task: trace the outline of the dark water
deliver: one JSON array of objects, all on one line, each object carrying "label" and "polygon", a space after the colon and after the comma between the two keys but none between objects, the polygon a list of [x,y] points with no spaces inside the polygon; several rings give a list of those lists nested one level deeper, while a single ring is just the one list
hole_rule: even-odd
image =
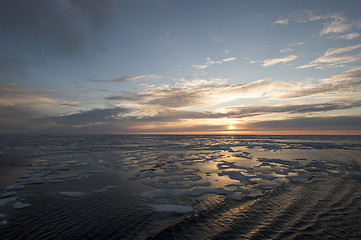
[{"label": "dark water", "polygon": [[24,167],[24,175],[16,175],[14,182],[0,190],[0,239],[361,239],[361,230],[359,226],[361,215],[361,136],[166,136],[114,135],[51,136],[25,135],[2,135],[0,149],[4,166],[10,166],[8,156],[29,157],[32,164]]}]

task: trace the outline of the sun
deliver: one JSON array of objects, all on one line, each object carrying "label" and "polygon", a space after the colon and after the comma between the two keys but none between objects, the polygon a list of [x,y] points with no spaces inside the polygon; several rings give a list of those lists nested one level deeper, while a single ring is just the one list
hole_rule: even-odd
[{"label": "sun", "polygon": [[228,128],[229,130],[233,130],[234,128],[234,126],[233,125],[229,125]]}]

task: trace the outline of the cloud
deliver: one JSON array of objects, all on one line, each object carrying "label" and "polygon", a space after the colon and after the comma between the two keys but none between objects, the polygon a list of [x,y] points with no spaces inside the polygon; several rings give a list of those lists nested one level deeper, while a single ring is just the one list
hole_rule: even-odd
[{"label": "cloud", "polygon": [[286,49],[282,49],[279,51],[283,53],[284,52],[290,52],[294,50],[290,48],[284,48]]},{"label": "cloud", "polygon": [[38,120],[48,114],[59,106],[57,101],[47,96],[48,95],[56,95],[55,91],[44,89],[32,88],[11,84],[0,84],[0,133],[10,132],[11,133],[24,133],[38,130],[46,124],[42,121]]},{"label": "cloud", "polygon": [[284,58],[267,59],[263,61],[263,66],[265,67],[269,67],[279,63],[284,63],[295,60],[298,57],[295,55],[290,55]]},{"label": "cloud", "polygon": [[279,19],[275,21],[274,20],[273,24],[277,24],[286,25],[289,23],[289,19]]},{"label": "cloud", "polygon": [[191,66],[193,67],[201,70],[207,68],[212,65],[216,64],[220,64],[223,62],[221,61],[214,61],[209,59],[211,58],[207,57],[207,60],[205,64],[193,65]]},{"label": "cloud", "polygon": [[68,102],[70,101],[66,101],[62,103],[61,102],[60,106],[69,107],[75,107],[79,106],[79,102],[77,101],[72,101]]},{"label": "cloud", "polygon": [[346,19],[340,16],[334,16],[332,22],[328,22],[321,31],[320,36],[333,33],[340,33],[345,32],[352,28],[352,24],[346,23],[347,22]]},{"label": "cloud", "polygon": [[211,80],[201,79],[187,78],[183,78],[181,79],[181,83],[180,85],[188,87],[193,87],[203,85],[214,85],[212,84],[219,85],[224,84],[226,83],[228,79],[216,78],[211,78]]},{"label": "cloud", "polygon": [[129,101],[133,104],[138,104],[146,106],[152,105],[164,108],[189,108],[206,106],[208,107],[239,99],[252,98],[257,98],[277,95],[284,91],[288,91],[291,89],[298,89],[298,84],[283,82],[254,81],[254,82],[245,84],[227,85],[197,85],[190,87],[191,86],[168,85],[163,87],[146,89],[144,92],[117,96],[111,96],[106,98],[107,100],[116,101]]},{"label": "cloud", "polygon": [[288,119],[276,120],[263,121],[253,122],[247,123],[244,127],[255,130],[361,130],[361,116],[330,116],[328,117],[297,117]]},{"label": "cloud", "polygon": [[229,58],[223,59],[220,61],[216,61],[210,60],[210,59],[208,56],[206,63],[197,65],[192,65],[193,68],[194,66],[194,68],[202,70],[207,68],[215,64],[222,64],[224,62],[228,62],[236,60],[236,58],[235,57],[231,57]]},{"label": "cloud", "polygon": [[227,102],[243,99],[261,98],[276,99],[284,99],[299,98],[319,95],[352,93],[360,90],[361,86],[361,71],[356,69],[355,71],[333,76],[328,79],[322,79],[319,84],[315,84],[300,82],[286,82],[261,80],[245,84],[223,85],[217,85],[214,79],[209,80],[201,79],[182,79],[183,82],[172,85],[167,85],[155,88],[149,88],[139,93],[124,93],[120,95],[107,96],[106,100],[129,106],[137,106],[142,108],[145,112],[149,111],[152,112],[167,108],[176,109],[188,109],[202,107],[209,107],[223,104]]},{"label": "cloud", "polygon": [[[324,25],[319,34],[321,37],[325,35],[336,34],[344,33],[349,31],[353,28],[359,28],[360,24],[358,21],[353,21],[351,22],[340,14],[331,13],[329,14],[317,14],[313,11],[307,10],[300,11],[296,11],[289,14],[288,18],[280,18],[272,24],[279,24],[286,25],[291,21],[299,23],[306,23],[316,21],[322,21]],[[331,36],[331,38],[338,39],[353,39],[359,36],[357,33],[348,33],[350,34]]]},{"label": "cloud", "polygon": [[227,62],[236,60],[236,58],[234,57],[229,57],[231,58],[222,59],[223,62]]},{"label": "cloud", "polygon": [[97,124],[95,123],[114,121],[117,119],[119,119],[121,114],[127,113],[131,110],[125,108],[119,107],[112,107],[114,108],[102,109],[94,109],[87,111],[82,111],[77,113],[65,115],[62,116],[49,118],[49,120],[53,120],[55,123],[63,125],[74,125],[79,126],[83,125],[87,126],[89,124]]},{"label": "cloud", "polygon": [[340,56],[338,55],[347,52],[353,51],[353,50],[361,48],[361,44],[357,44],[355,45],[349,46],[341,48],[334,48],[328,49],[324,55],[314,60],[307,64],[296,67],[300,69],[311,67],[321,67],[325,66],[330,67],[336,67],[342,64],[343,64],[356,61],[360,59],[361,59],[361,54],[348,55]]},{"label": "cloud", "polygon": [[361,71],[360,70],[351,72],[334,76],[328,79],[323,79],[323,83],[315,85],[309,86],[299,90],[293,91],[280,97],[283,98],[297,98],[313,96],[323,94],[335,94],[353,92],[358,92],[361,88]]},{"label": "cloud", "polygon": [[351,40],[359,37],[360,35],[360,33],[357,33],[353,32],[355,33],[344,34],[346,35],[339,35],[327,37],[335,40],[343,39],[347,40]]},{"label": "cloud", "polygon": [[161,79],[162,77],[162,76],[154,74],[155,75],[148,75],[130,76],[124,76],[122,77],[109,80],[101,80],[91,79],[88,81],[99,82],[123,82],[135,80],[141,79],[145,80],[154,79]]},{"label": "cloud", "polygon": [[50,104],[58,103],[53,99],[45,95],[53,95],[55,92],[51,90],[34,88],[30,88],[12,84],[0,84],[0,105],[3,104],[14,106],[21,106],[30,108],[35,107],[46,106]]},{"label": "cloud", "polygon": [[250,106],[234,107],[226,108],[229,110],[223,114],[223,117],[234,118],[238,118],[259,115],[278,113],[297,114],[305,114],[325,112],[336,110],[348,109],[352,108],[361,107],[361,100],[356,99],[352,100],[348,99],[345,99],[341,101],[326,102],[320,103],[296,104],[272,105],[260,105]]}]

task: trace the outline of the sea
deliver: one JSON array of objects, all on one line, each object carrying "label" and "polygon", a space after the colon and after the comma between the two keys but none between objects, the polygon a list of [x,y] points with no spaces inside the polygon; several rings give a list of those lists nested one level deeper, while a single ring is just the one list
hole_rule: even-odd
[{"label": "sea", "polygon": [[279,136],[203,135],[4,135],[0,136],[0,222],[0,239],[143,239],[361,239],[361,136]]}]

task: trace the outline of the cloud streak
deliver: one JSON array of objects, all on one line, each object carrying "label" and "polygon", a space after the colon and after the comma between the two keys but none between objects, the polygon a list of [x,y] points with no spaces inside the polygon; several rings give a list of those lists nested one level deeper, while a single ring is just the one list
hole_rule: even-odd
[{"label": "cloud streak", "polygon": [[330,131],[339,130],[361,130],[361,116],[330,116],[328,117],[299,117],[295,118],[278,120],[262,121],[248,123],[244,127],[260,131],[269,130],[305,130],[332,130]]},{"label": "cloud streak", "polygon": [[329,67],[336,67],[346,63],[353,62],[354,62],[361,59],[361,54],[346,55],[340,56],[340,54],[342,54],[346,52],[348,52],[361,48],[361,44],[355,44],[357,45],[353,45],[341,48],[332,48],[327,50],[324,55],[312,61],[307,64],[296,67],[299,69],[313,67],[318,67],[320,68],[324,66]]},{"label": "cloud streak", "polygon": [[211,60],[208,56],[206,63],[197,65],[192,65],[192,67],[197,69],[202,70],[207,68],[215,64],[221,64],[225,62],[228,62],[236,60],[236,59],[237,58],[233,57],[222,59],[221,61],[217,61]]},{"label": "cloud streak", "polygon": [[273,66],[279,63],[286,63],[294,60],[298,57],[295,55],[290,55],[284,58],[281,58],[267,59],[263,61],[263,65],[264,67],[268,67]]},{"label": "cloud streak", "polygon": [[321,31],[320,36],[321,36],[334,33],[342,33],[347,31],[351,29],[352,28],[352,24],[346,23],[346,19],[338,15],[332,17],[333,19],[333,21],[332,22],[328,22]]},{"label": "cloud streak", "polygon": [[129,76],[123,76],[118,78],[107,80],[101,80],[91,79],[88,81],[97,82],[123,82],[137,80],[141,79],[144,80],[156,79],[160,79],[163,77],[160,75],[155,74],[151,75],[147,75]]},{"label": "cloud streak", "polygon": [[323,80],[323,83],[306,87],[302,89],[291,92],[282,96],[282,98],[297,98],[329,94],[337,94],[357,92],[361,89],[361,71],[360,70],[352,72],[338,75],[331,78]]}]

